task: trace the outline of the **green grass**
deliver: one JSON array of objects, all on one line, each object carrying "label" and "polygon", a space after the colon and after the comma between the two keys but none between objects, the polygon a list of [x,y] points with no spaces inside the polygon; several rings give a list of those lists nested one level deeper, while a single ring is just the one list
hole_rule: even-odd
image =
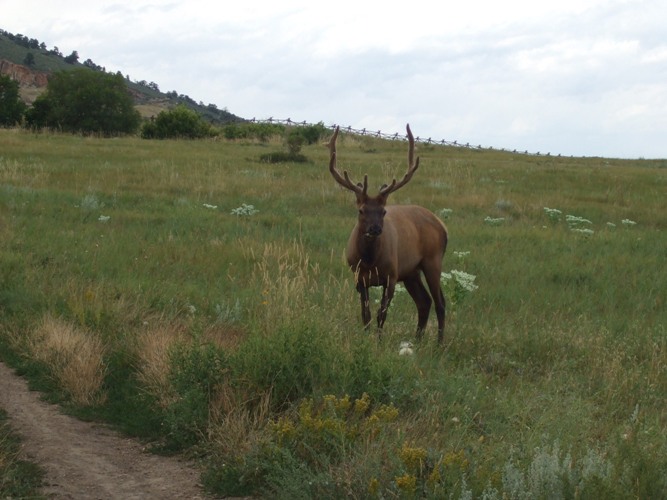
[{"label": "green grass", "polygon": [[18,457],[20,449],[20,440],[12,430],[7,422],[7,417],[5,411],[0,408],[0,495],[4,498],[41,498],[38,494],[38,488],[42,483],[43,472],[39,467]]},{"label": "green grass", "polygon": [[[259,158],[280,143],[243,141],[147,141],[131,138],[107,140],[0,130],[0,351],[34,378],[48,381],[50,368],[35,360],[29,342],[44,317],[50,314],[104,340],[106,376],[101,403],[79,408],[52,382],[42,384],[77,415],[111,421],[129,433],[151,439],[158,450],[195,452],[205,465],[204,483],[217,494],[255,494],[276,497],[347,495],[358,497],[487,495],[491,498],[582,497],[666,497],[667,311],[666,303],[667,161],[562,158],[418,145],[422,166],[409,185],[391,197],[390,203],[418,203],[436,212],[447,208],[450,243],[443,267],[476,275],[477,290],[451,297],[444,350],[436,347],[434,317],[414,356],[398,356],[399,342],[413,339],[417,312],[406,293],[395,296],[381,343],[361,330],[358,301],[342,253],[356,216],[352,194],[339,189],[327,171],[327,149],[320,144],[303,147],[307,163],[265,164]],[[406,144],[344,135],[339,145],[339,166],[357,180],[368,172],[371,190],[405,171]],[[370,401],[365,413],[326,410],[330,396]],[[371,428],[362,423],[388,404],[398,415]],[[572,231],[564,218],[569,214],[590,220],[591,235]],[[244,203],[259,211],[251,215],[232,215]],[[560,220],[551,220],[543,207],[562,210]],[[286,441],[275,422],[296,430]],[[299,411],[310,403],[310,417]]]}]

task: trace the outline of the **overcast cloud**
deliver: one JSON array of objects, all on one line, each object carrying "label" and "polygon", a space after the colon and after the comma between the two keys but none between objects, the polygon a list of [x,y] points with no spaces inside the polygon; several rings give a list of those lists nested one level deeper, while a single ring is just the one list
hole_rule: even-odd
[{"label": "overcast cloud", "polygon": [[109,71],[121,71],[134,80],[155,81],[163,91],[175,90],[205,104],[212,103],[244,118],[285,118],[403,133],[407,121],[419,137],[554,154],[635,158],[667,158],[667,38],[663,24],[667,18],[667,3],[662,0],[507,0],[503,2],[492,0],[386,2],[341,0],[332,2],[247,0],[230,4],[207,0],[159,2],[144,0],[105,2],[71,0],[66,3],[29,0],[0,0],[0,28],[56,46],[66,55],[77,49],[81,61],[89,58]]}]

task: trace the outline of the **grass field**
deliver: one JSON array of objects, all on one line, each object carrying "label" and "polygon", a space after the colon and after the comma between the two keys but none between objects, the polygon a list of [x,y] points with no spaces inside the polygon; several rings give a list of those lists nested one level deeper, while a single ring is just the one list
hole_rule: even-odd
[{"label": "grass field", "polygon": [[[390,203],[419,203],[444,217],[451,237],[443,268],[452,276],[446,287],[449,309],[444,349],[435,343],[435,317],[413,356],[398,356],[400,342],[413,339],[417,313],[407,293],[395,295],[381,341],[363,331],[351,275],[343,261],[343,250],[356,216],[352,193],[341,190],[327,172],[327,149],[321,145],[303,147],[309,163],[272,165],[258,162],[262,153],[281,148],[280,137],[266,143],[216,140],[201,142],[87,138],[0,130],[0,355],[75,415],[112,422],[124,431],[151,441],[158,452],[185,452],[201,461],[205,486],[216,494],[295,498],[353,497],[358,498],[667,498],[667,161],[562,158],[418,145],[422,165],[411,182],[390,198]],[[339,165],[357,179],[368,172],[372,189],[405,172],[407,144],[342,135],[338,143]],[[476,288],[466,286],[452,270],[473,275]]]}]

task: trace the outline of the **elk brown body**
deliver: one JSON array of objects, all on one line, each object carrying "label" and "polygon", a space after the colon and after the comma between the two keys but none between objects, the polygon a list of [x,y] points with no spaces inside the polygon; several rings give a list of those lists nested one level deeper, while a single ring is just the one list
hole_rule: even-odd
[{"label": "elk brown body", "polygon": [[[383,185],[376,197],[368,194],[368,179],[365,175],[363,183],[354,184],[345,170],[341,176],[336,167],[336,142],[339,131],[338,126],[329,142],[330,157],[329,170],[339,184],[355,193],[358,211],[358,220],[349,237],[346,252],[347,262],[354,273],[356,288],[360,296],[363,325],[368,328],[371,322],[369,287],[381,286],[383,290],[381,302],[377,315],[378,330],[382,330],[397,282],[402,282],[415,303],[418,311],[417,340],[423,336],[432,304],[434,304],[438,323],[438,342],[442,342],[444,337],[446,302],[440,283],[441,270],[448,237],[446,226],[432,212],[420,206],[412,205],[386,205],[388,196],[409,182],[419,165],[419,158],[414,159],[414,138],[408,124],[407,131],[409,144],[407,172],[401,181],[394,179],[390,185]],[[423,274],[428,291],[422,280]]]}]

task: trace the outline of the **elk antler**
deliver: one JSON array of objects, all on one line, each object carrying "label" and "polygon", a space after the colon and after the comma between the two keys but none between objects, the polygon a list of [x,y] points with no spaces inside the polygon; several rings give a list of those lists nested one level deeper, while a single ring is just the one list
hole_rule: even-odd
[{"label": "elk antler", "polygon": [[359,196],[366,195],[368,184],[368,179],[366,174],[364,177],[364,183],[355,184],[350,178],[346,170],[344,171],[342,177],[336,166],[336,142],[340,127],[337,126],[334,133],[329,142],[330,158],[329,169],[333,177],[341,186],[354,192]]},{"label": "elk antler", "polygon": [[402,180],[398,184],[395,178],[389,186],[385,185],[380,189],[380,195],[387,196],[391,193],[396,191],[409,182],[419,165],[419,156],[414,161],[414,138],[409,125],[406,126],[409,144],[408,159],[408,169]]}]

